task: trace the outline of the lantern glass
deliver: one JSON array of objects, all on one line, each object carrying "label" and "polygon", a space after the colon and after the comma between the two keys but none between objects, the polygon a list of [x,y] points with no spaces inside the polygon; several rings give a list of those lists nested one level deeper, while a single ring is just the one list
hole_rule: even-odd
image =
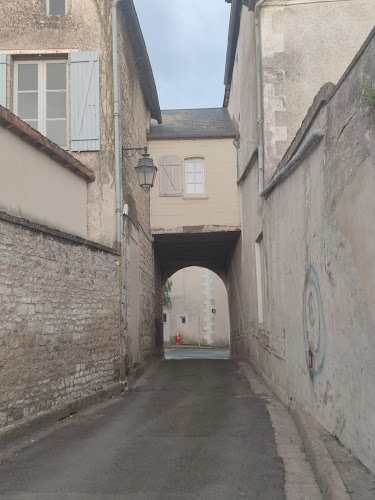
[{"label": "lantern glass", "polygon": [[137,167],[135,167],[140,185],[147,192],[153,187],[157,169],[154,164],[152,159],[146,152],[139,161]]}]

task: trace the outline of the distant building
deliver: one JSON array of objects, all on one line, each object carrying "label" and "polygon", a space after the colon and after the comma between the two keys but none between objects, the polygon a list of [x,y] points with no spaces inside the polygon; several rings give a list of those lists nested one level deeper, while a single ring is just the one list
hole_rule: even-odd
[{"label": "distant building", "polygon": [[176,335],[180,335],[180,344],[184,345],[225,347],[229,346],[229,339],[230,335],[227,291],[223,282],[216,274],[208,270],[197,267],[189,267],[179,271],[171,277],[172,289],[170,294],[172,305],[171,310],[163,309],[164,344],[174,344]]}]

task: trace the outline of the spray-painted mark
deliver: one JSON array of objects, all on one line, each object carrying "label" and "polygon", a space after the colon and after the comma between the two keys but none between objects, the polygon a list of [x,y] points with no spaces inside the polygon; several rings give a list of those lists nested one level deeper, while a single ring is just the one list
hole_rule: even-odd
[{"label": "spray-painted mark", "polygon": [[312,378],[316,377],[321,371],[324,365],[326,344],[326,334],[322,300],[321,295],[319,282],[317,274],[313,266],[310,267],[306,274],[303,296],[303,324],[306,360],[309,371]]}]

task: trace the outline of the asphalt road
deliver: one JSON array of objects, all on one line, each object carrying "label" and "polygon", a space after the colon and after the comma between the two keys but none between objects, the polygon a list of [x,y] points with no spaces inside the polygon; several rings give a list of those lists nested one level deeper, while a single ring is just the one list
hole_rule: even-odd
[{"label": "asphalt road", "polygon": [[57,424],[15,455],[9,456],[0,462],[0,499],[83,499],[231,499],[255,499],[276,500],[285,498],[283,489],[284,471],[276,452],[273,430],[264,399],[255,395],[240,374],[236,364],[229,360],[186,359],[163,361],[156,373],[142,385],[128,393]]}]

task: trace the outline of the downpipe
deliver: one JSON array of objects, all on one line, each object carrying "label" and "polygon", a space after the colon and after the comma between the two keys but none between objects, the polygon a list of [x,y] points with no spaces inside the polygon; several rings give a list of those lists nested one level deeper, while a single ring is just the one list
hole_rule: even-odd
[{"label": "downpipe", "polygon": [[117,8],[120,0],[113,0],[112,7],[112,40],[113,62],[113,80],[114,102],[114,129],[115,141],[114,145],[115,149],[115,178],[116,200],[116,238],[118,251],[121,249],[122,235],[122,222],[121,199],[121,180],[120,157],[120,134],[119,111],[119,95],[118,72],[118,41]]},{"label": "downpipe", "polygon": [[306,154],[318,144],[324,135],[323,131],[320,129],[315,129],[311,134],[303,145],[285,166],[272,180],[260,193],[260,196],[264,197],[268,195],[276,185],[280,183],[293,167],[297,165],[297,163],[301,161]]},{"label": "downpipe", "polygon": [[261,75],[262,67],[261,33],[260,18],[260,7],[268,0],[259,0],[256,4],[254,9],[255,17],[255,26],[256,48],[256,70],[257,92],[257,119],[258,141],[258,171],[259,193],[263,192],[264,184],[264,150],[263,127],[263,107],[262,84],[262,73]]}]

